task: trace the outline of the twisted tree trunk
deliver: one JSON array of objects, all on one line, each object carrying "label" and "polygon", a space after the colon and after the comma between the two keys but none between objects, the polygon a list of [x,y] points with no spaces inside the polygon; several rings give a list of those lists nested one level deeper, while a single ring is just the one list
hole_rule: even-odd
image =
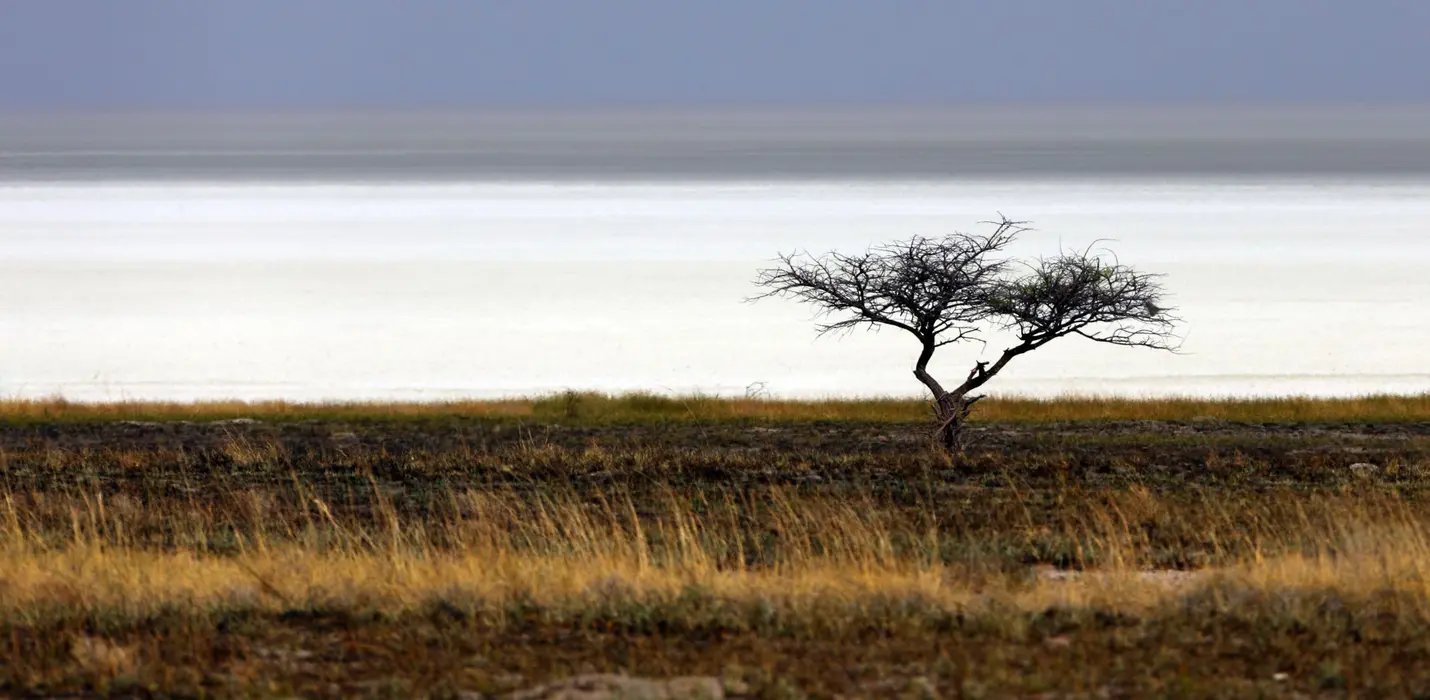
[{"label": "twisted tree trunk", "polygon": [[966,423],[973,405],[984,397],[983,395],[969,395],[971,390],[980,386],[1008,360],[1002,359],[990,373],[987,362],[978,362],[970,372],[965,382],[952,392],[946,391],[937,380],[927,372],[927,365],[937,346],[932,338],[924,340],[924,346],[915,367],[914,374],[930,391],[934,398],[932,404],[936,427],[934,437],[937,443],[949,453],[962,453],[968,446]]},{"label": "twisted tree trunk", "polygon": [[971,407],[981,396],[969,398],[962,392],[947,392],[938,381],[927,372],[927,365],[937,347],[932,338],[924,339],[924,345],[914,370],[914,376],[927,387],[933,396],[932,406],[936,428],[933,437],[942,448],[951,453],[961,453],[966,447],[964,427]]},{"label": "twisted tree trunk", "polygon": [[968,446],[966,423],[974,403],[984,397],[980,395],[970,397],[947,392],[934,402],[934,415],[938,425],[935,433],[935,437],[940,446],[950,453],[962,453]]}]

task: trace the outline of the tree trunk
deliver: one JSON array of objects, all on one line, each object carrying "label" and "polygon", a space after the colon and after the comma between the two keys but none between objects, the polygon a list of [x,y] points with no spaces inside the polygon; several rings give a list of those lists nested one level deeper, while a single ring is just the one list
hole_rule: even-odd
[{"label": "tree trunk", "polygon": [[968,446],[966,424],[972,405],[982,396],[967,397],[951,393],[944,393],[934,403],[934,413],[938,426],[935,433],[935,437],[939,445],[952,454],[962,453]]},{"label": "tree trunk", "polygon": [[986,370],[987,363],[978,363],[965,382],[953,392],[946,391],[938,381],[927,372],[927,365],[937,346],[932,336],[924,339],[924,347],[915,365],[914,376],[929,389],[934,398],[933,409],[936,426],[934,437],[938,444],[951,454],[962,453],[968,445],[965,427],[972,405],[981,399],[982,395],[969,396],[968,391],[982,384],[992,373]]}]

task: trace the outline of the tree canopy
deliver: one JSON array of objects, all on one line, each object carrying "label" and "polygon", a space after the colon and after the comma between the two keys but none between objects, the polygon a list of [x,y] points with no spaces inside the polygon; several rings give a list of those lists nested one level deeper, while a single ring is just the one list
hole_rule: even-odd
[{"label": "tree canopy", "polygon": [[[1109,251],[1092,247],[1058,252],[1055,256],[1021,261],[1010,258],[1005,250],[1026,228],[1025,223],[999,217],[988,234],[953,233],[939,238],[919,237],[877,245],[861,253],[782,253],[770,267],[760,270],[754,284],[766,290],[754,298],[785,297],[815,306],[820,334],[861,328],[893,327],[908,332],[920,341],[922,348],[913,373],[931,392],[944,429],[957,428],[973,403],[982,397],[969,395],[1005,368],[1011,360],[1061,337],[1075,335],[1092,341],[1115,345],[1171,350],[1177,348],[1173,310],[1165,306],[1161,275],[1141,272],[1123,263]],[[1016,340],[991,363],[978,361],[961,384],[949,392],[927,372],[927,365],[938,347],[963,342],[980,342],[991,329],[1009,331]]]}]

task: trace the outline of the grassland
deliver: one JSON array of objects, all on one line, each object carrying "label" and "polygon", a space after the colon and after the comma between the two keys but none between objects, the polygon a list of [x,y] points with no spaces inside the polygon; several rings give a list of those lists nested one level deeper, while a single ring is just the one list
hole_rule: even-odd
[{"label": "grassland", "polygon": [[971,453],[955,459],[928,448],[923,404],[910,401],[808,403],[566,395],[535,400],[439,405],[80,405],[55,401],[0,404],[0,693],[226,696],[494,697],[579,673],[617,672],[646,677],[709,676],[731,697],[1408,697],[1430,691],[1430,397],[1240,402],[1074,400],[986,403]]},{"label": "grassland", "polygon": [[[596,424],[685,421],[798,421],[843,420],[898,423],[922,420],[930,414],[926,400],[905,398],[873,398],[858,400],[780,400],[756,398],[726,398],[710,395],[606,394],[566,392],[542,397],[419,403],[364,403],[224,402],[174,403],[144,402],[76,403],[59,398],[35,400],[0,400],[0,421],[16,423],[132,420],[147,421],[206,421],[247,418],[271,421],[388,421],[476,419]],[[1192,398],[1137,399],[1120,397],[993,398],[980,403],[974,422],[1015,423],[1154,420],[1159,421],[1217,420],[1247,422],[1325,422],[1394,423],[1430,421],[1430,394],[1412,395],[1372,395],[1350,398],[1291,397],[1231,399]]]}]

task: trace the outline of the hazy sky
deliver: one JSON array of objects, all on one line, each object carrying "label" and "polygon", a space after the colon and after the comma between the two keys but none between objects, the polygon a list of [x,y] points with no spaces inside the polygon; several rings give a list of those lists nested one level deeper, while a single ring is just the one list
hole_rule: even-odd
[{"label": "hazy sky", "polygon": [[1291,102],[1364,101],[1430,102],[1430,0],[443,0],[0,0],[0,108],[104,106],[157,107],[640,105],[857,103],[878,104],[1019,101],[1134,102]]}]

